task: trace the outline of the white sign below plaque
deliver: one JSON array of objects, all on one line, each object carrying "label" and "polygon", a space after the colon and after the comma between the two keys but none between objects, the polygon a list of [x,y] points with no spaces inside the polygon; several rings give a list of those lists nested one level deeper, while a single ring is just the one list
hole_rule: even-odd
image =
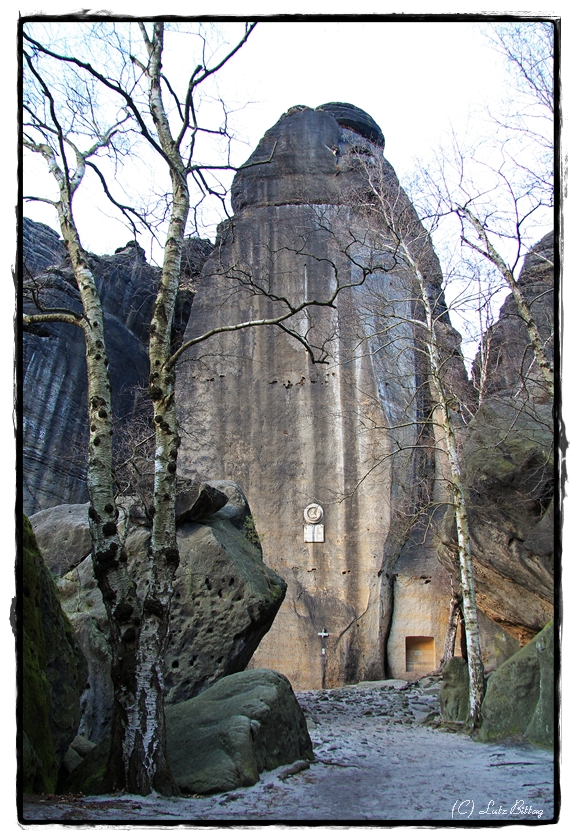
[{"label": "white sign below plaque", "polygon": [[307,543],[324,543],[324,524],[306,524],[304,527],[304,541]]}]

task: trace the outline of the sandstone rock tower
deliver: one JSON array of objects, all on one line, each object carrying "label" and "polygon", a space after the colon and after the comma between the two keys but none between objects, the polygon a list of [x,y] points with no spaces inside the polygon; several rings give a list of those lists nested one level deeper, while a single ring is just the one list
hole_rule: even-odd
[{"label": "sandstone rock tower", "polygon": [[[288,583],[288,594],[272,629],[255,654],[252,664],[280,670],[299,688],[315,688],[385,677],[385,640],[390,622],[390,576],[400,545],[400,513],[409,508],[415,482],[413,457],[396,453],[409,448],[420,409],[419,362],[407,317],[413,312],[406,269],[390,255],[378,254],[380,270],[365,270],[376,258],[367,236],[366,217],[359,209],[366,176],[363,163],[379,168],[398,225],[408,228],[431,294],[442,307],[439,264],[414,211],[383,154],[384,138],[371,116],[353,106],[333,102],[315,109],[299,106],[291,109],[269,130],[234,180],[232,191],[233,218],[221,226],[214,253],[206,264],[184,341],[234,323],[271,318],[287,310],[284,301],[329,300],[336,287],[345,286],[331,307],[311,306],[284,322],[284,328],[265,326],[219,334],[182,357],[177,378],[182,444],[179,466],[185,474],[237,481],[247,492],[266,560]],[[291,330],[325,351],[327,363],[317,365]],[[365,337],[395,322],[394,339]]]}]

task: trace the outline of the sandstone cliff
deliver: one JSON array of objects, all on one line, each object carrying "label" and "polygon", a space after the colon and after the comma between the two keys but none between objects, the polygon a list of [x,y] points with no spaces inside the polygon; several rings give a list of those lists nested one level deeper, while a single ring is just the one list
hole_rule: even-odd
[{"label": "sandstone cliff", "polygon": [[[415,678],[440,662],[452,578],[458,584],[452,517],[443,515],[446,492],[428,418],[431,408],[426,368],[413,319],[419,315],[410,272],[396,256],[393,232],[399,233],[422,272],[437,316],[437,328],[462,449],[464,478],[468,489],[485,664],[493,669],[550,620],[554,602],[553,411],[542,390],[525,330],[509,297],[487,339],[486,384],[478,410],[443,298],[440,266],[420,222],[383,153],[385,137],[369,115],[351,105],[330,103],[314,110],[300,105],[284,114],[237,173],[232,189],[233,218],[221,225],[215,249],[208,242],[187,241],[173,345],[240,322],[268,319],[287,311],[287,302],[318,301],[275,327],[263,326],[220,334],[183,355],[178,365],[177,392],[182,438],[179,469],[185,477],[239,482],[248,495],[267,564],[288,582],[288,594],[273,627],[256,652],[253,665],[279,669],[299,688],[329,686],[385,677]],[[24,499],[27,512],[85,500],[82,443],[85,431],[85,369],[79,329],[48,324],[24,334],[23,401],[24,425]],[[139,412],[133,390],[147,381],[146,334],[157,275],[133,241],[112,256],[92,257],[107,314],[110,362],[116,412],[121,419]],[[47,304],[78,308],[78,299],[59,236],[44,225],[27,222],[24,229],[26,281],[39,287]],[[528,256],[519,281],[553,357],[553,236],[549,233]],[[366,177],[367,170],[379,172],[382,193],[393,213],[388,227],[378,221]],[[415,505],[429,500],[440,505],[438,514],[409,530]],[[315,359],[304,349],[303,340],[314,349]],[[472,372],[479,380],[480,357]]]},{"label": "sandstone cliff", "polygon": [[[554,615],[555,513],[554,407],[541,383],[525,327],[510,295],[501,308],[499,319],[488,335],[489,352],[486,398],[468,427],[462,452],[463,474],[469,497],[469,513],[479,608],[522,643],[529,640],[547,624]],[[552,360],[554,347],[554,233],[548,233],[527,256],[518,281]],[[443,544],[440,554],[442,562],[453,571],[456,565],[454,550],[455,531],[452,516],[448,515],[444,523]],[[480,356],[476,359],[475,370],[478,375]]]},{"label": "sandstone cliff", "polygon": [[[367,180],[358,161],[367,158],[379,168],[396,226],[410,233],[410,243],[428,284],[428,292],[444,322],[445,342],[454,356],[454,381],[466,382],[456,335],[443,311],[440,265],[413,210],[383,152],[384,136],[369,115],[352,106],[333,103],[315,109],[294,107],[270,129],[235,178],[231,193],[235,216],[221,227],[214,253],[205,266],[185,340],[229,324],[272,317],[285,310],[285,301],[328,300],[337,286],[347,285],[330,308],[312,306],[284,324],[326,354],[326,363],[316,365],[296,337],[269,326],[221,335],[184,356],[178,371],[177,392],[182,432],[180,467],[185,474],[235,480],[246,487],[267,562],[288,582],[288,598],[254,658],[255,664],[281,670],[299,687],[327,686],[384,677],[386,635],[390,619],[390,573],[404,536],[401,514],[411,507],[417,479],[410,449],[419,419],[426,411],[421,364],[413,342],[411,277],[401,263],[394,260],[392,236],[376,253],[367,236],[367,215],[360,198]],[[305,542],[303,512],[311,502],[323,507],[324,541]],[[366,336],[378,331],[387,337],[368,341]],[[377,260],[381,268],[365,271]]]},{"label": "sandstone cliff", "polygon": [[[23,485],[24,509],[29,514],[63,503],[81,503],[87,500],[85,481],[85,451],[87,439],[87,392],[83,337],[80,329],[68,324],[46,323],[31,327],[23,334],[22,380],[23,442]],[[142,392],[148,382],[147,335],[159,270],[147,264],[143,250],[133,241],[110,256],[90,256],[104,310],[114,413],[119,427],[139,411]],[[57,233],[45,225],[24,218],[22,263],[25,311],[36,312],[39,307],[80,311],[80,301],[64,246]],[[174,332],[174,343],[178,343],[189,316],[197,275],[211,248],[209,242],[191,239],[186,242],[182,284]]]}]

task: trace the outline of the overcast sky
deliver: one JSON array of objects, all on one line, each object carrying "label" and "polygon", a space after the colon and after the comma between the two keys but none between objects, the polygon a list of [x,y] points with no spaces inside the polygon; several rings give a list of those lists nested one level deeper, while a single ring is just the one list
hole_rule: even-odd
[{"label": "overcast sky", "polygon": [[[385,154],[403,180],[413,171],[415,158],[428,159],[452,128],[460,135],[486,133],[485,106],[497,104],[506,93],[507,71],[502,60],[483,35],[483,22],[293,22],[260,22],[245,46],[218,75],[219,93],[232,110],[231,123],[239,140],[234,147],[234,163],[241,164],[251,153],[266,130],[291,106],[301,104],[313,107],[332,101],[349,102],[367,111],[380,126],[386,139]],[[83,187],[76,196],[76,216],[84,246],[96,253],[111,252],[126,242],[126,230],[108,221],[105,214],[93,215],[94,198]],[[166,36],[165,65],[169,78],[186,78],[193,65],[187,38]],[[55,213],[45,205],[25,205],[25,214],[55,226]],[[35,161],[34,186],[46,170],[43,160]]]}]

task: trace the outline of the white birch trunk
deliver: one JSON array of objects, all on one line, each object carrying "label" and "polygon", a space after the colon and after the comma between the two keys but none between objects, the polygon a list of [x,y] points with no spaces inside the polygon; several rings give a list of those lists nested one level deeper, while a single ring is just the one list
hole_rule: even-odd
[{"label": "white birch trunk", "polygon": [[135,702],[128,715],[127,748],[133,752],[126,785],[141,794],[146,794],[153,790],[166,794],[176,794],[178,790],[171,773],[167,758],[164,711],[164,662],[168,638],[174,575],[179,562],[175,517],[177,461],[179,442],[174,389],[175,373],[171,360],[171,342],[173,319],[179,282],[183,241],[189,209],[189,193],[187,188],[185,166],[171,134],[161,95],[160,78],[163,37],[162,24],[155,24],[153,40],[147,42],[149,50],[150,108],[161,145],[171,165],[172,193],[173,200],[164,254],[163,266],[150,327],[149,357],[150,363],[150,393],[153,405],[153,418],[155,430],[155,455],[153,519],[149,556],[149,584],[142,610],[142,620],[135,672]]},{"label": "white birch trunk", "polygon": [[469,721],[473,728],[477,727],[481,720],[481,706],[484,696],[484,670],[481,655],[472,553],[471,548],[466,503],[461,474],[457,443],[449,408],[449,400],[445,391],[442,375],[442,365],[434,328],[434,313],[426,292],[424,280],[416,265],[412,264],[418,283],[421,301],[424,307],[426,318],[426,347],[430,363],[431,376],[430,380],[432,396],[436,403],[436,409],[443,436],[442,442],[448,459],[450,480],[450,489],[456,522],[458,557],[460,573],[462,600],[462,609],[466,641],[469,678]]}]

